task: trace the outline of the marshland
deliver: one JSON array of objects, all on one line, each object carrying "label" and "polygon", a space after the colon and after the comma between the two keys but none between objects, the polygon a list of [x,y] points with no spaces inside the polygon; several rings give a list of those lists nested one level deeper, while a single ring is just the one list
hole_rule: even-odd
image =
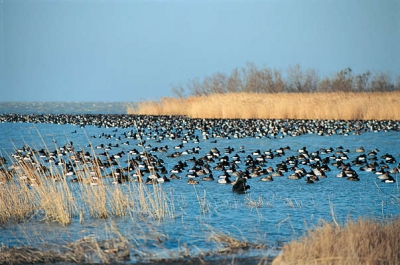
[{"label": "marshland", "polygon": [[276,1],[132,1],[118,0],[86,1],[0,0],[0,264],[241,264],[246,265],[321,264],[400,264],[400,198],[399,179],[400,157],[400,93],[398,1]]},{"label": "marshland", "polygon": [[[204,262],[212,263],[269,264],[284,249],[286,260],[334,263],[341,261],[345,264],[389,259],[398,260],[398,238],[391,238],[399,228],[400,195],[397,181],[400,146],[398,132],[400,124],[398,120],[206,119],[185,116],[116,115],[2,114],[0,117],[2,168],[1,221],[2,261],[23,263],[23,262],[102,262],[140,263],[140,262]],[[308,257],[303,250],[297,250],[293,240],[305,240],[297,249],[331,248],[330,241],[315,243],[318,238],[326,238],[325,233],[343,233],[343,241],[356,240],[350,251],[342,252],[339,249],[325,253],[316,250]],[[227,176],[233,182],[241,176],[251,188],[243,194],[232,192],[233,184],[219,184]],[[368,247],[386,242],[382,256],[371,256]],[[380,236],[371,243],[361,244],[373,228]],[[353,234],[345,229],[355,229],[362,239],[355,239]],[[358,181],[350,181],[350,174],[357,175]],[[385,182],[385,176],[390,175],[394,180]],[[196,180],[197,185],[189,185],[188,180]],[[313,238],[301,239],[309,232]],[[213,175],[214,180],[202,180]],[[270,175],[273,181],[263,181]],[[312,177],[312,184],[305,180]],[[297,173],[298,179],[290,177]]]},{"label": "marshland", "polygon": [[[316,81],[310,70],[304,76],[297,65],[290,80],[278,81],[279,73],[270,69],[244,68],[240,79],[236,69],[230,77],[218,74],[200,81],[191,81],[187,88],[173,88],[178,97],[134,103],[3,103],[0,118],[1,205],[0,218],[2,243],[0,257],[4,263],[92,262],[97,263],[145,263],[268,264],[326,264],[399,263],[399,233],[400,193],[398,182],[400,153],[400,107],[398,87],[384,74],[372,76],[369,72],[353,78],[350,68],[343,70],[330,80]],[[238,89],[232,92],[228,85],[234,81]]]},{"label": "marshland", "polygon": [[291,66],[284,72],[268,67],[260,67],[249,62],[246,67],[236,68],[229,73],[218,72],[212,75],[201,78],[193,78],[184,85],[180,84],[171,86],[176,97],[166,97],[159,100],[142,101],[134,106],[128,106],[128,113],[135,114],[160,115],[184,115],[192,118],[261,119],[309,119],[364,120],[400,120],[400,102],[399,98],[400,82],[400,76],[392,76],[388,73],[366,71],[360,74],[355,74],[349,66],[330,76],[321,77],[315,69],[304,69],[299,65]]}]

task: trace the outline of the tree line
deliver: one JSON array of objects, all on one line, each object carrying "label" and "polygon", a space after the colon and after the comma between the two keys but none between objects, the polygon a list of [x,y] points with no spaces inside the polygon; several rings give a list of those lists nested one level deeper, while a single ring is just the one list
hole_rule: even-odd
[{"label": "tree line", "polygon": [[374,73],[367,71],[361,74],[353,74],[352,68],[348,67],[329,77],[320,78],[317,72],[313,69],[308,69],[304,70],[298,65],[288,67],[285,78],[280,70],[268,68],[260,68],[249,62],[246,67],[236,68],[229,75],[219,72],[201,79],[197,77],[192,79],[187,82],[186,86],[180,85],[172,85],[172,91],[177,97],[196,96],[208,95],[218,93],[233,93],[238,92],[261,93],[279,93],[284,92],[291,93],[336,92],[379,92],[400,91],[400,77],[399,75],[394,83],[390,74],[382,72]]}]

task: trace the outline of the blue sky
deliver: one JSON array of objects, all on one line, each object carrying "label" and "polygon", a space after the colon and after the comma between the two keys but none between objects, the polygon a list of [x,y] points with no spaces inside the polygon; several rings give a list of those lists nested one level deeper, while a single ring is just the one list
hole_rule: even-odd
[{"label": "blue sky", "polygon": [[388,72],[393,76],[400,76],[400,0],[328,0],[204,1],[150,1],[94,0],[0,0],[0,101],[134,101],[158,99],[165,96],[172,96],[171,85],[185,84],[194,77],[203,78],[218,72],[229,74],[236,67],[245,67],[249,62],[261,67],[275,68],[283,72],[290,66],[298,64],[304,69],[313,68],[322,76],[330,76],[347,67],[351,67],[354,73],[361,73],[365,71]]}]

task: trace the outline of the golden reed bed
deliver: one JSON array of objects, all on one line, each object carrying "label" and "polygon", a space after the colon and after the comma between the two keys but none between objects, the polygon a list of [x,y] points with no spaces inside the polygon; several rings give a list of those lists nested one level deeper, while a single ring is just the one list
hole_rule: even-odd
[{"label": "golden reed bed", "polygon": [[363,264],[399,264],[400,260],[399,247],[400,249],[400,241],[398,235],[400,228],[400,216],[392,219],[386,219],[383,221],[366,220],[360,219],[356,221],[349,220],[345,226],[337,226],[331,223],[323,223],[315,229],[310,229],[306,235],[283,246],[282,253],[273,261],[272,265],[302,265],[313,264],[340,265]]},{"label": "golden reed bed", "polygon": [[159,101],[143,101],[138,103],[136,108],[130,107],[127,110],[128,114],[155,115],[185,115],[192,118],[235,118],[246,119],[250,118],[273,119],[332,119],[355,120],[400,120],[400,91],[394,92],[352,93],[336,92],[338,93],[288,93],[268,94],[246,93],[213,94],[208,96],[193,96],[186,98],[163,98]]}]

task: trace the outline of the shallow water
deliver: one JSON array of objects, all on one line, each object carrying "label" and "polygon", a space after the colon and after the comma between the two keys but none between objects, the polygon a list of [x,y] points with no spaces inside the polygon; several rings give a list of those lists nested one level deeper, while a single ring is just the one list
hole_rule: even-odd
[{"label": "shallow water", "polygon": [[[66,226],[32,219],[20,224],[11,224],[0,228],[0,241],[9,246],[32,245],[43,243],[57,243],[74,241],[85,236],[93,235],[99,238],[107,238],[112,232],[111,226],[115,226],[127,239],[143,248],[156,253],[158,257],[168,257],[175,251],[181,251],[185,246],[194,254],[214,249],[218,246],[208,240],[213,231],[221,231],[243,240],[254,242],[261,242],[275,248],[283,242],[287,242],[302,235],[308,229],[314,227],[322,220],[332,221],[334,217],[337,222],[344,224],[348,219],[367,218],[381,219],[400,215],[400,190],[397,183],[389,184],[380,182],[373,173],[358,170],[360,181],[354,182],[334,177],[341,171],[331,165],[332,171],[327,172],[327,178],[308,186],[303,179],[297,180],[288,180],[289,171],[282,177],[275,177],[273,182],[261,182],[259,178],[252,178],[247,181],[251,188],[247,194],[233,194],[231,185],[223,185],[212,182],[201,182],[197,186],[187,185],[186,171],[179,174],[183,179],[160,184],[173,201],[174,209],[174,216],[161,221],[132,217],[103,220],[86,218],[82,225],[77,216],[70,225]],[[362,145],[368,151],[379,148],[378,157],[386,153],[391,154],[398,160],[394,167],[400,160],[400,141],[399,132],[369,132],[358,135],[343,135],[321,136],[309,134],[296,137],[270,138],[252,138],[230,139],[218,138],[215,144],[210,140],[202,140],[198,143],[185,143],[183,149],[201,148],[197,157],[203,156],[214,147],[222,151],[229,146],[239,150],[244,146],[245,153],[239,155],[243,158],[257,149],[262,151],[290,146],[284,157],[277,157],[267,161],[267,166],[274,167],[290,156],[296,155],[299,148],[306,147],[310,152],[325,148],[342,146],[349,151],[349,162],[358,155],[354,150]],[[7,156],[26,144],[36,149],[47,148],[51,150],[67,144],[72,141],[75,147],[90,151],[89,142],[94,146],[109,143],[120,146],[110,149],[110,155],[122,151],[127,152],[133,148],[139,149],[137,140],[129,139],[129,145],[123,145],[117,138],[134,128],[108,128],[92,126],[81,127],[72,125],[13,123],[0,123],[0,155]],[[167,139],[159,143],[152,139],[145,139],[152,147],[169,145],[170,149],[167,153],[157,153],[157,157],[164,159],[166,168],[169,172],[177,161],[192,158],[191,154],[175,158],[166,158],[181,141]],[[95,137],[103,133],[116,136],[109,139]],[[145,237],[146,233],[158,236],[158,242]],[[217,177],[221,172],[215,171],[213,176]],[[133,183],[125,183],[126,189]]]}]

